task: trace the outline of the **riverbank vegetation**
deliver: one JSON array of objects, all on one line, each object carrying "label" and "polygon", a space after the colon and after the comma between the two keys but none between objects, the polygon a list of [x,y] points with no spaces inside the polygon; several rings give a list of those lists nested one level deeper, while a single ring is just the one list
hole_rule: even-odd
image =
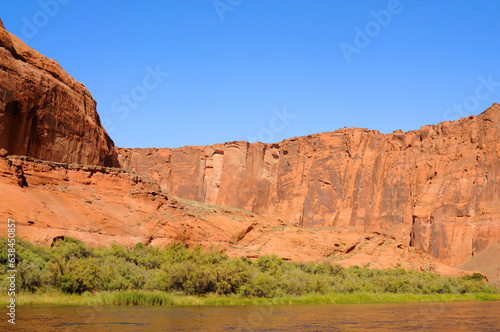
[{"label": "riverbank vegetation", "polygon": [[[299,296],[289,296],[269,298],[246,297],[238,295],[220,295],[210,294],[202,296],[186,295],[156,291],[140,291],[136,290],[104,292],[76,294],[68,294],[52,290],[50,291],[32,293],[24,292],[16,296],[16,305],[55,305],[88,306],[121,305],[151,306],[162,305],[187,306],[224,306],[247,305],[280,305],[303,304],[353,304],[376,303],[413,303],[446,302],[495,301],[500,301],[500,294],[488,293],[442,294],[415,294],[393,293],[374,293],[358,292],[343,294],[314,294]],[[5,293],[0,293],[0,303],[8,303],[10,297]]]},{"label": "riverbank vegetation", "polygon": [[[114,245],[110,248],[91,248],[70,237],[55,242],[52,247],[39,246],[20,239],[16,240],[17,266],[17,289],[21,291],[18,303],[77,304],[185,305],[214,305],[280,303],[339,303],[444,301],[473,300],[500,300],[499,289],[495,286],[481,281],[482,276],[477,274],[460,278],[445,277],[429,272],[408,271],[401,267],[387,270],[381,270],[355,266],[347,269],[329,262],[313,263],[284,261],[276,256],[262,256],[255,260],[244,258],[230,258],[220,250],[196,248],[192,251],[181,244],[174,244],[161,248],[139,244],[132,248]],[[7,290],[7,240],[1,239],[0,262],[3,268],[0,286],[2,290]]]}]

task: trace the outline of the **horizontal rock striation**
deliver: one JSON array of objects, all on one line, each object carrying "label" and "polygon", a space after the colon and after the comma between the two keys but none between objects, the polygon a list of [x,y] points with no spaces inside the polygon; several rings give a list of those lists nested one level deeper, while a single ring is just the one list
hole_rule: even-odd
[{"label": "horizontal rock striation", "polygon": [[387,135],[365,129],[353,128],[289,139],[277,144],[234,142],[203,147],[186,147],[175,149],[118,149],[120,163],[124,168],[147,175],[157,180],[163,189],[176,196],[208,203],[235,207],[280,219],[287,224],[306,227],[327,226],[346,226],[392,233],[405,243],[432,255],[448,265],[459,265],[500,239],[500,106],[495,104],[477,117],[472,116],[453,122],[445,122],[405,133],[398,131]]}]

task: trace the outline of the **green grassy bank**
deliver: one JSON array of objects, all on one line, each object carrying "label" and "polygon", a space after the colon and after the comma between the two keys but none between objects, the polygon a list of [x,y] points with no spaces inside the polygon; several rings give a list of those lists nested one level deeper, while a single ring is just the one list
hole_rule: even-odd
[{"label": "green grassy bank", "polygon": [[[220,296],[216,295],[200,296],[174,294],[155,291],[120,291],[78,295],[52,291],[43,293],[21,293],[16,296],[17,305],[39,305],[90,306],[123,305],[150,306],[228,306],[251,305],[279,305],[302,304],[352,304],[375,303],[411,303],[489,301],[500,301],[500,294],[482,293],[454,294],[410,294],[376,293],[325,294],[313,294],[293,297],[265,298],[234,296]],[[5,293],[1,293],[0,298],[1,303],[8,303],[10,297]]]},{"label": "green grassy bank", "polygon": [[[314,263],[284,261],[276,256],[262,256],[255,260],[244,258],[230,258],[221,250],[196,248],[191,250],[178,243],[161,248],[139,244],[131,249],[116,245],[109,248],[91,248],[74,239],[67,238],[56,242],[50,247],[39,246],[20,239],[16,240],[16,276],[17,304],[112,305],[218,305],[318,303],[367,303],[500,300],[500,290],[495,286],[483,281],[480,274],[458,278],[446,277],[430,272],[409,271],[401,267],[385,270],[355,266],[346,268],[329,261]],[[8,244],[5,238],[0,240],[0,299],[7,301],[8,278]]]}]

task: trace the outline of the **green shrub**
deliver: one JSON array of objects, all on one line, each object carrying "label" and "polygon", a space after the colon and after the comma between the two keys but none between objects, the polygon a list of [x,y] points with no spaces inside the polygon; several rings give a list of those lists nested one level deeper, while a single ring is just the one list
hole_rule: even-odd
[{"label": "green shrub", "polygon": [[80,294],[84,292],[94,290],[99,281],[98,265],[96,263],[93,258],[87,259],[77,259],[71,258],[65,265],[63,273],[59,275],[62,292],[73,294],[73,293]]},{"label": "green shrub", "polygon": [[[31,292],[54,289],[73,294],[99,291],[112,292],[112,298],[119,302],[129,302],[133,304],[168,300],[168,298],[152,296],[146,299],[143,290],[205,296],[210,294],[270,298],[274,297],[301,296],[311,294],[347,294],[356,293],[377,294],[381,293],[406,294],[440,294],[499,293],[498,288],[483,281],[482,275],[476,274],[460,278],[443,277],[433,273],[410,271],[400,267],[386,270],[370,269],[366,266],[345,268],[329,262],[318,263],[308,262],[287,262],[275,255],[264,255],[255,260],[244,258],[230,258],[218,248],[203,249],[200,245],[191,250],[176,242],[163,248],[141,245],[128,248],[114,244],[109,248],[90,248],[77,240],[66,237],[54,241],[52,247],[37,246],[20,239],[16,239],[18,277],[16,281],[21,290]],[[0,239],[0,261],[3,265],[0,287],[6,286],[7,256],[7,239]],[[113,291],[121,291],[129,294],[122,298]]]}]

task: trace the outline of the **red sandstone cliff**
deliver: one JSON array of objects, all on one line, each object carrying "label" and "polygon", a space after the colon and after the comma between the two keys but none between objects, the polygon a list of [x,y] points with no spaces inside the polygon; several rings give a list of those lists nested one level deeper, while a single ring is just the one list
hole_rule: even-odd
[{"label": "red sandstone cliff", "polygon": [[118,166],[117,158],[113,143],[102,126],[96,110],[96,103],[84,85],[69,76],[57,62],[42,55],[28,46],[15,36],[7,32],[0,20],[0,147],[15,155],[27,155],[40,159],[68,163],[95,165]]},{"label": "red sandstone cliff", "polygon": [[118,149],[121,167],[147,175],[157,180],[163,189],[174,195],[203,202],[235,207],[280,219],[287,224],[309,227],[322,226],[351,226],[367,230],[379,230],[392,233],[405,243],[432,255],[448,265],[459,265],[500,239],[500,105],[496,104],[477,117],[472,116],[453,122],[445,122],[404,133],[400,131],[385,135],[376,131],[354,128],[290,139],[276,144],[233,142],[204,147],[187,147],[176,149]]},{"label": "red sandstone cliff", "polygon": [[[172,198],[160,192],[159,187],[154,181],[120,169],[91,166],[65,165],[16,156],[0,157],[0,220],[14,219],[16,223],[16,235],[35,243],[49,245],[57,238],[67,236],[76,238],[91,246],[108,246],[115,242],[129,247],[139,243],[161,246],[176,241],[191,247],[197,245],[214,246],[232,256],[244,256],[253,258],[268,254],[275,254],[287,260],[304,261],[332,261],[345,267],[368,265],[374,268],[392,268],[398,265],[419,271],[433,271],[444,275],[459,276],[471,273],[444,265],[433,258],[403,244],[393,237],[376,232],[362,231],[342,227],[309,229],[282,225],[278,221],[239,210]],[[6,234],[7,222],[0,229],[1,234]]]},{"label": "red sandstone cliff", "polygon": [[[464,272],[445,266],[410,246],[419,248],[449,265],[458,265],[499,240],[500,228],[499,150],[498,131],[500,108],[497,104],[479,116],[422,128],[416,131],[386,135],[363,129],[350,129],[286,140],[278,144],[235,142],[205,147],[187,147],[180,149],[121,149],[119,158],[123,167],[151,176],[168,192],[181,197],[254,211],[265,217],[213,206],[177,201],[166,196],[154,182],[123,170],[98,167],[82,167],[68,164],[118,166],[118,158],[113,143],[100,124],[94,100],[84,86],[72,78],[54,61],[43,56],[6,31],[0,21],[0,145],[12,155],[24,155],[67,164],[59,164],[0,154],[0,220],[16,219],[18,235],[34,242],[49,244],[57,236],[72,236],[92,245],[108,245],[114,242],[130,245],[139,242],[157,245],[180,241],[190,245],[201,244],[206,246],[218,244],[231,255],[257,256],[274,253],[288,260],[334,260],[346,266],[370,264],[374,267],[388,268],[401,264],[405,267],[456,275]],[[480,266],[492,255],[483,255],[469,264]],[[377,231],[393,232],[397,238]]]}]

